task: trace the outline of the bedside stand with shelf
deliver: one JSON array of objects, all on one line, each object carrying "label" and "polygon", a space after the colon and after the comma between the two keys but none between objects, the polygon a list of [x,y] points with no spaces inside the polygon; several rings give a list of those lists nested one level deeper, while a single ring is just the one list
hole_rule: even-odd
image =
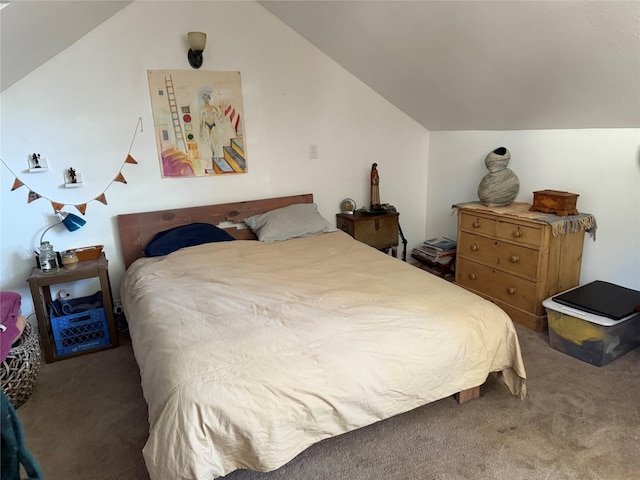
[{"label": "bedside stand with shelf", "polygon": [[336,214],[336,222],[337,228],[347,233],[357,240],[379,250],[383,250],[392,249],[393,256],[397,257],[397,249],[399,242],[399,212],[388,212],[381,214],[366,214],[356,211],[352,214],[348,214],[340,213]]},{"label": "bedside stand with shelf", "polygon": [[426,262],[421,259],[413,254],[411,256],[413,260],[410,264],[427,272],[431,274],[439,277],[451,282],[455,282],[455,272],[454,265],[455,259],[451,265],[444,266]]},{"label": "bedside stand with shelf", "polygon": [[[118,346],[118,338],[113,313],[111,289],[108,272],[108,261],[103,253],[97,259],[78,262],[77,267],[71,270],[61,269],[55,273],[44,273],[37,267],[33,268],[27,280],[29,285],[36,315],[45,362],[49,363],[73,357],[116,347]],[[108,344],[98,347],[65,354],[59,354],[56,348],[51,320],[48,310],[49,306],[52,301],[51,292],[51,285],[68,283],[91,278],[99,278],[103,305],[109,337]]]}]

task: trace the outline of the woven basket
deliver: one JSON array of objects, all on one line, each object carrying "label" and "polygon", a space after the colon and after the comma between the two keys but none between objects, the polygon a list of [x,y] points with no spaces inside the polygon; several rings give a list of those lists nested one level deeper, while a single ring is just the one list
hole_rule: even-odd
[{"label": "woven basket", "polygon": [[5,394],[15,408],[16,409],[26,402],[32,394],[40,367],[41,361],[41,354],[38,336],[32,326],[27,322],[24,330],[18,341],[19,343],[15,347],[11,348],[6,358],[0,365],[0,384]]}]

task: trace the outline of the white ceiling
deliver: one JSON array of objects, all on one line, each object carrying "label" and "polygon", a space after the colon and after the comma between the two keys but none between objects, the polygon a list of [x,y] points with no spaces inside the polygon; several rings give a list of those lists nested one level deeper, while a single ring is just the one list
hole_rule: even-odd
[{"label": "white ceiling", "polygon": [[[429,130],[488,130],[640,127],[640,1],[426,1],[259,1],[263,6],[347,70]],[[20,1],[0,10],[1,34],[1,84],[2,91],[127,5],[129,1]]]},{"label": "white ceiling", "polygon": [[96,0],[92,1],[55,1],[49,0],[35,1],[25,0],[17,1],[5,2],[0,10],[0,91],[3,91],[72,44],[131,2],[125,1]]},{"label": "white ceiling", "polygon": [[262,5],[349,71],[429,130],[494,130],[611,127],[640,127],[640,1],[521,1],[260,1]]}]

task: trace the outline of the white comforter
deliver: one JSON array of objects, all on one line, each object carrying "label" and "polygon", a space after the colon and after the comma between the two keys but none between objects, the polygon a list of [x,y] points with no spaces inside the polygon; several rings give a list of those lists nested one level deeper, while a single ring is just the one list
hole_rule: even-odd
[{"label": "white comforter", "polygon": [[313,443],[381,420],[483,383],[490,372],[498,372],[513,394],[525,395],[525,372],[516,333],[509,317],[495,305],[459,287],[373,249],[339,231],[272,244],[250,241],[216,243],[187,248],[163,257],[137,260],[128,270],[122,285],[122,299],[149,409],[150,434],[143,453],[152,480],[212,479],[242,467],[267,472],[283,465]]}]

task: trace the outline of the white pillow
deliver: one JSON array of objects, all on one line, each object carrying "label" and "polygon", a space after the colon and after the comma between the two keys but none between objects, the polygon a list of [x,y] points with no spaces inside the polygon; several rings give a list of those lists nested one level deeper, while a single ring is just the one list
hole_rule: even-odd
[{"label": "white pillow", "polygon": [[296,204],[269,211],[265,213],[246,218],[244,220],[245,224],[254,232],[260,242],[273,242],[285,240],[293,238],[310,236],[319,233],[336,231],[337,229],[334,227],[318,213],[316,204]]}]

